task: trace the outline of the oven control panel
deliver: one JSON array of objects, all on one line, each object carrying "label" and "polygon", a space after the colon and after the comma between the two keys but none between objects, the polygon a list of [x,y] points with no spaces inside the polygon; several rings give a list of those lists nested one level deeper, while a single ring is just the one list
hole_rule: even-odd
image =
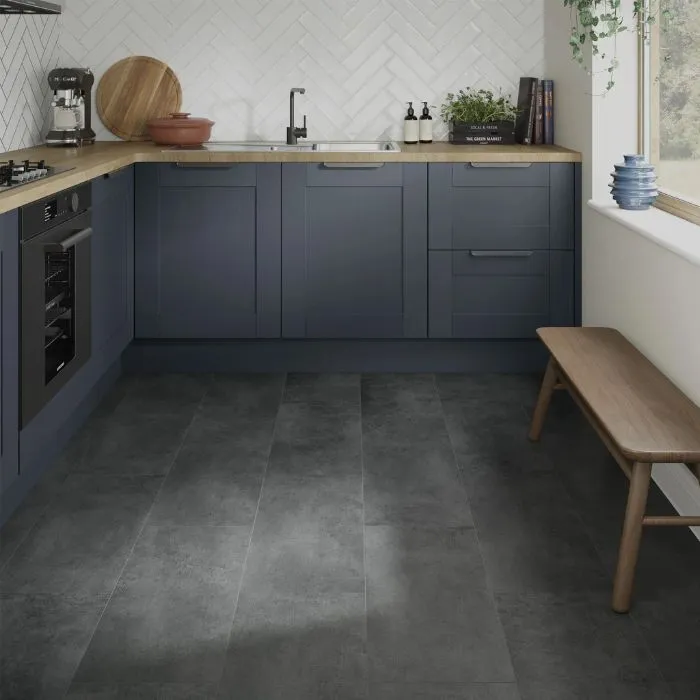
[{"label": "oven control panel", "polygon": [[74,188],[69,189],[23,207],[20,211],[20,230],[21,240],[26,241],[90,209],[92,189],[90,183],[85,183]]}]

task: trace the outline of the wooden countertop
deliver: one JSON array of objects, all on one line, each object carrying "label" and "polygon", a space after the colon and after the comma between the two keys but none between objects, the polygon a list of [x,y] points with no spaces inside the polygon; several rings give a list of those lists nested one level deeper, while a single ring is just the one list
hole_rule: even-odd
[{"label": "wooden countertop", "polygon": [[54,167],[69,167],[73,169],[55,176],[0,194],[0,214],[4,213],[127,166],[140,162],[265,163],[290,162],[399,162],[405,163],[472,162],[581,162],[581,154],[559,146],[503,146],[499,145],[477,146],[457,146],[443,142],[414,146],[401,145],[401,152],[359,153],[287,152],[239,152],[169,151],[152,143],[98,142],[94,145],[80,148],[51,148],[43,146],[1,154],[0,160],[44,160]]}]

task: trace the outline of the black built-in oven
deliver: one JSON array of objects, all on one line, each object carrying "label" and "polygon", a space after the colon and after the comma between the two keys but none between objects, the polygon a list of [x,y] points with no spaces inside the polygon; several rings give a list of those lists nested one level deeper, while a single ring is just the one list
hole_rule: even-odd
[{"label": "black built-in oven", "polygon": [[91,357],[91,185],[84,184],[27,206],[21,209],[21,426],[26,426]]}]

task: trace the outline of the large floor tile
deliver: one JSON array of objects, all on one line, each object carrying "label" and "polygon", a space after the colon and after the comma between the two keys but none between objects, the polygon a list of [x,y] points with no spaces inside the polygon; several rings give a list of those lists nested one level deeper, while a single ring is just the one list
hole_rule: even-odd
[{"label": "large floor tile", "polygon": [[187,411],[178,411],[172,414],[154,414],[142,413],[123,403],[111,417],[93,424],[81,462],[76,465],[74,471],[91,474],[106,474],[139,476],[168,474],[194,415],[195,407]]},{"label": "large floor tile", "polygon": [[442,399],[462,401],[480,400],[486,402],[497,400],[512,403],[528,404],[537,398],[541,384],[541,374],[454,374],[448,373],[436,375],[437,386]]},{"label": "large floor tile", "polygon": [[361,430],[359,410],[359,403],[351,408],[345,406],[341,408],[331,405],[288,402],[281,405],[277,421],[269,465],[270,473],[280,472],[301,476],[358,475],[361,470]]},{"label": "large floor tile", "polygon": [[360,385],[360,375],[354,374],[312,374],[290,373],[287,378],[284,395],[284,401],[310,404],[319,403],[325,405],[335,405],[341,407],[345,405],[356,406],[359,399]]},{"label": "large floor tile", "polygon": [[207,391],[209,380],[208,375],[168,374],[132,375],[131,384],[122,403],[130,410],[143,415],[147,414],[160,416],[181,413],[189,413],[198,406]]},{"label": "large floor tile", "polygon": [[325,700],[330,697],[339,700],[366,700],[365,603],[363,593],[338,593],[327,589],[322,595],[292,593],[287,597],[267,598],[263,600],[256,596],[254,605],[249,597],[242,597],[232,632],[221,687],[221,698],[256,700]]},{"label": "large floor tile", "polygon": [[368,609],[368,648],[372,682],[461,683],[486,682],[514,682],[514,675],[504,635],[488,587],[474,530],[427,530],[402,526],[372,526],[366,528],[367,599]]},{"label": "large floor tile", "polygon": [[153,477],[119,477],[71,475],[2,571],[0,578],[0,594],[4,596],[21,595],[59,595],[90,598],[110,595],[162,483],[162,479]]},{"label": "large floor tile", "polygon": [[214,374],[207,377],[206,388],[206,393],[200,405],[200,409],[205,415],[212,411],[230,418],[243,416],[260,420],[270,415],[274,417],[281,401],[286,379],[284,374]]},{"label": "large floor tile", "polygon": [[0,616],[2,623],[0,638],[0,696],[5,700],[21,700],[62,698],[81,659],[100,617],[106,601],[97,599],[69,600],[58,597],[37,597],[21,596],[0,600]]},{"label": "large floor tile", "polygon": [[214,683],[219,679],[236,604],[249,537],[248,528],[149,527],[143,532],[101,620],[76,676],[76,683],[157,683],[196,684]]},{"label": "large floor tile", "polygon": [[437,431],[431,437],[420,440],[408,436],[403,440],[387,439],[376,434],[363,435],[363,463],[366,524],[387,524],[401,522],[449,526],[471,526],[473,522],[467,494],[462,482],[446,432]]},{"label": "large floor tile", "polygon": [[641,629],[650,650],[664,677],[670,682],[691,683],[700,686],[700,642],[697,631],[700,626],[700,597],[684,595],[677,597],[665,593],[656,600],[634,599],[631,615]]},{"label": "large floor tile", "polygon": [[240,610],[245,610],[246,605],[254,606],[277,600],[322,601],[325,596],[364,594],[363,547],[362,531],[347,529],[317,534],[311,532],[291,539],[280,537],[270,531],[264,535],[254,532],[241,593]]},{"label": "large floor tile", "polygon": [[610,610],[608,595],[582,595],[578,602],[545,595],[523,595],[499,594],[496,599],[519,682],[551,684],[558,679],[564,681],[573,679],[594,682],[655,683],[661,680],[661,676],[636,623],[631,616],[617,615]]},{"label": "large floor tile", "polygon": [[663,680],[650,683],[630,683],[614,680],[590,680],[570,678],[556,678],[543,682],[521,681],[520,686],[522,700],[674,700],[669,687]]},{"label": "large floor tile", "polygon": [[221,698],[244,697],[251,700],[297,700],[335,698],[339,700],[366,700],[365,592],[361,511],[358,507],[359,483],[357,479],[305,478],[290,486],[291,501],[286,508],[283,499],[285,481],[272,477],[273,483],[270,493],[264,493],[259,516],[260,528],[256,525],[227,656],[226,668],[221,686]]},{"label": "large floor tile", "polygon": [[191,685],[152,683],[133,684],[72,684],[69,692],[66,696],[66,700],[216,700],[218,683],[202,685]]},{"label": "large floor tile", "polygon": [[430,440],[436,433],[445,432],[444,418],[439,398],[436,391],[434,375],[404,375],[378,374],[376,375],[363,375],[361,390],[363,440],[374,436],[378,439],[401,441],[410,438],[417,441]]},{"label": "large floor tile", "polygon": [[516,683],[490,683],[450,684],[436,683],[434,684],[381,684],[372,686],[370,694],[370,700],[521,700]]},{"label": "large floor tile", "polygon": [[231,418],[223,422],[210,411],[208,416],[196,415],[151,514],[151,523],[182,525],[252,525],[255,516],[272,443],[274,416],[263,416],[259,418]]},{"label": "large floor tile", "polygon": [[362,478],[359,472],[355,475],[344,476],[314,477],[295,476],[283,473],[271,473],[267,475],[255,525],[255,540],[277,540],[314,538],[319,539],[326,536],[361,535],[363,526]]},{"label": "large floor tile", "polygon": [[577,597],[583,592],[608,592],[611,585],[610,577],[604,569],[597,552],[584,527],[577,509],[555,474],[536,472],[526,475],[518,474],[502,475],[495,469],[491,474],[484,468],[482,475],[473,477],[470,490],[472,510],[479,534],[482,551],[490,582],[496,591],[508,591],[524,593],[539,593]]},{"label": "large floor tile", "polygon": [[419,523],[423,525],[468,526],[473,524],[466,493],[458,470],[432,375],[369,375],[362,379],[362,441],[366,524]]}]

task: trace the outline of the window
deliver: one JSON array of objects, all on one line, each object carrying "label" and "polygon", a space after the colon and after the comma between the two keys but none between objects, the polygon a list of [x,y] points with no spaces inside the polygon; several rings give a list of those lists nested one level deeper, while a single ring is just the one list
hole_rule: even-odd
[{"label": "window", "polygon": [[660,193],[657,207],[700,224],[700,0],[664,0],[671,13],[670,19],[661,19],[655,24],[645,29],[641,42],[642,78],[642,135],[644,151],[657,168]]}]

